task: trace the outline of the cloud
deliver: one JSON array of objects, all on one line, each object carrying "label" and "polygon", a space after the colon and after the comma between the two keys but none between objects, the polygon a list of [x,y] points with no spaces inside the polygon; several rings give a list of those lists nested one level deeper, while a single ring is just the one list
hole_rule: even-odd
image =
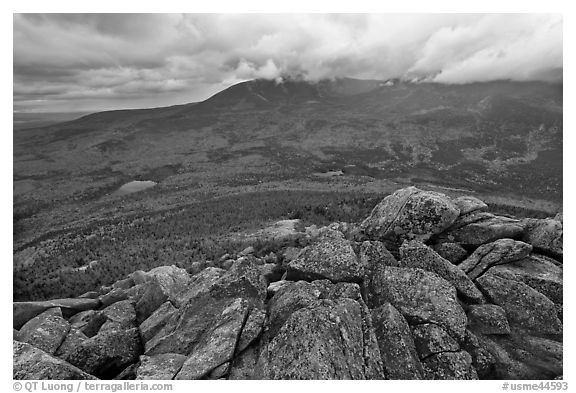
[{"label": "cloud", "polygon": [[562,81],[562,15],[534,14],[401,14],[281,14],[273,15],[249,14],[15,14],[14,19],[14,99],[19,108],[31,110],[35,107],[65,109],[66,104],[94,109],[172,104],[200,100],[232,83],[253,78],[277,79],[290,76],[314,81],[324,78],[349,77],[381,79],[400,78],[449,83],[464,83],[500,79]]}]

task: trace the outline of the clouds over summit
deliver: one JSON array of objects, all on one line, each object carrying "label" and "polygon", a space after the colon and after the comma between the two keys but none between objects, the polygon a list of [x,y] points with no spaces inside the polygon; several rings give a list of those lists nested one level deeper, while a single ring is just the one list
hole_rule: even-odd
[{"label": "clouds over summit", "polygon": [[235,82],[253,78],[275,79],[288,76],[297,76],[313,81],[325,78],[348,77],[379,79],[399,78],[451,83],[461,83],[501,79],[562,81],[562,20],[560,15],[500,14],[436,14],[422,15],[346,14],[274,15],[248,14],[191,14],[185,15],[151,14],[142,15],[114,14],[22,14],[14,16],[14,90],[15,108],[21,110],[76,110],[169,105],[203,99]]}]

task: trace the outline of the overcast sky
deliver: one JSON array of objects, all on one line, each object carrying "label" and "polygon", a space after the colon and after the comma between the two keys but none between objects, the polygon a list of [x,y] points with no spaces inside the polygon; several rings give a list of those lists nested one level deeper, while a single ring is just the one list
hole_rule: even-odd
[{"label": "overcast sky", "polygon": [[112,109],[163,106],[202,100],[234,83],[253,78],[275,79],[297,75],[312,81],[324,78],[345,77],[384,79],[392,78],[421,79],[445,83],[462,83],[500,79],[562,81],[562,20],[560,15],[510,14],[429,14],[425,15],[341,14],[280,15],[196,14],[181,15],[157,14],[132,15],[128,14],[22,14],[14,16],[14,111],[94,111]]}]

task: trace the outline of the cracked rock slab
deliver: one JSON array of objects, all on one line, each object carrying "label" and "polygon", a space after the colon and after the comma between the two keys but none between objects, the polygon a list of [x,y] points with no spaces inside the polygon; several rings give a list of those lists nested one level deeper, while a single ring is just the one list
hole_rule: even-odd
[{"label": "cracked rock slab", "polygon": [[418,356],[413,338],[411,334],[410,328],[404,317],[390,304],[386,303],[372,311],[372,320],[385,372],[388,379],[401,380],[417,380],[424,379],[424,370]]},{"label": "cracked rock slab", "polygon": [[443,258],[429,247],[418,241],[412,241],[408,242],[404,242],[400,249],[401,260],[400,262],[403,267],[420,268],[437,274],[455,287],[459,295],[469,302],[474,303],[480,303],[484,302],[484,298],[482,294],[468,276],[458,267]]},{"label": "cracked rock slab", "polygon": [[429,191],[423,191],[415,187],[409,187],[397,191],[384,199],[373,209],[369,217],[362,222],[361,229],[367,236],[373,240],[389,239],[402,241],[415,239],[424,241],[448,228],[457,218],[461,212],[448,196],[440,193]]},{"label": "cracked rock slab", "polygon": [[473,280],[475,280],[487,271],[493,266],[509,263],[527,257],[532,250],[532,246],[523,242],[510,239],[500,239],[491,243],[483,245],[476,249],[473,254],[458,266],[461,269]]},{"label": "cracked rock slab", "polygon": [[406,318],[409,324],[435,323],[444,328],[457,339],[463,338],[466,327],[467,319],[463,309],[457,300],[456,289],[450,283],[434,273],[416,268],[407,268],[385,267],[372,277],[372,285],[368,294],[368,306],[374,308],[389,302]]},{"label": "cracked rock slab", "polygon": [[477,279],[479,286],[492,302],[502,307],[506,312],[509,322],[516,324],[536,333],[545,334],[562,334],[562,324],[558,318],[556,313],[556,309],[553,302],[544,295],[524,283],[507,279],[491,274],[487,274]]}]

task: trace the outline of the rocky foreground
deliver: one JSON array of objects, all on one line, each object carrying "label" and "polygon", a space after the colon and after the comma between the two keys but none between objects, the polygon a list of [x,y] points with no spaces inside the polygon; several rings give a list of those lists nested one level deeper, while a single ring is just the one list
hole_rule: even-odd
[{"label": "rocky foreground", "polygon": [[301,235],[308,245],[302,249],[287,247],[263,258],[254,257],[250,248],[234,257],[225,256],[214,266],[197,265],[192,273],[175,266],[162,266],[146,272],[138,271],[108,287],[71,299],[13,303],[14,355],[13,374],[15,379],[550,379],[562,376],[562,217],[519,220],[487,213],[485,203],[473,197],[450,198],[444,195],[411,187],[399,190],[383,200],[361,224],[337,223],[321,228],[310,227]]}]

